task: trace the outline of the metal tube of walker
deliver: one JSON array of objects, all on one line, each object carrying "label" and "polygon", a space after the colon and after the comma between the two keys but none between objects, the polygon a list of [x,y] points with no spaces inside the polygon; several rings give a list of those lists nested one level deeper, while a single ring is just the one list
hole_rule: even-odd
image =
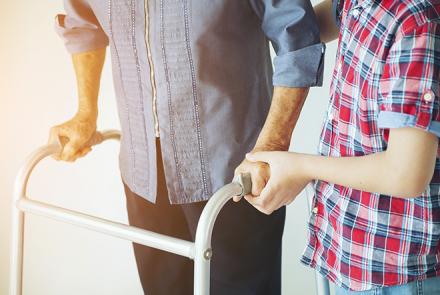
[{"label": "metal tube of walker", "polygon": [[[55,153],[60,150],[60,144],[53,144],[49,145],[46,145],[36,150],[28,156],[24,163],[19,170],[15,180],[12,199],[11,222],[12,226],[11,241],[10,272],[10,280],[9,295],[22,295],[23,262],[24,231],[25,219],[24,212],[18,208],[18,204],[19,200],[26,199],[26,193],[27,185],[30,175],[34,168],[42,159]],[[104,140],[113,139],[119,140],[121,134],[116,130],[109,130],[102,133],[98,133],[91,140],[90,145],[98,144]]]},{"label": "metal tube of walker", "polygon": [[[27,185],[31,173],[37,164],[43,159],[59,151],[61,146],[54,144],[41,147],[31,154],[27,159],[17,175],[14,189],[12,215],[11,271],[9,295],[22,295],[23,261],[23,252],[25,212],[35,214],[121,238],[179,255],[195,260],[195,277],[194,294],[209,294],[210,259],[212,252],[210,242],[215,221],[221,209],[228,200],[237,195],[243,195],[250,191],[250,177],[241,176],[228,185],[219,190],[207,204],[200,219],[195,243],[163,235],[131,226],[126,225],[36,201],[26,198]],[[98,133],[90,145],[95,145],[105,140],[120,138],[119,131],[110,131]]]},{"label": "metal tube of walker", "polygon": [[[61,145],[54,144],[41,147],[31,154],[20,169],[15,182],[12,209],[12,223],[11,256],[10,264],[11,268],[10,287],[9,295],[22,295],[24,229],[25,219],[24,212],[36,214],[96,231],[183,256],[194,259],[194,295],[209,295],[210,285],[210,263],[212,255],[211,242],[212,233],[217,216],[225,204],[234,196],[242,196],[250,193],[252,185],[250,175],[241,175],[235,178],[232,183],[225,186],[215,193],[204,208],[197,227],[196,238],[194,243],[111,221],[47,204],[28,199],[26,195],[27,186],[30,175],[36,165],[43,159],[59,151]],[[90,145],[95,145],[109,139],[120,139],[120,131],[110,130],[102,133],[98,133],[90,143]],[[317,295],[329,295],[328,281],[316,275]]]},{"label": "metal tube of walker", "polygon": [[243,196],[251,192],[251,187],[252,185],[250,175],[246,174],[242,174],[235,178],[232,183],[225,186],[215,193],[206,205],[199,220],[196,232],[195,244],[196,254],[194,260],[194,295],[204,295],[209,294],[210,288],[210,263],[213,253],[211,247],[211,239],[214,226],[217,217],[220,211],[227,202],[234,196]]}]

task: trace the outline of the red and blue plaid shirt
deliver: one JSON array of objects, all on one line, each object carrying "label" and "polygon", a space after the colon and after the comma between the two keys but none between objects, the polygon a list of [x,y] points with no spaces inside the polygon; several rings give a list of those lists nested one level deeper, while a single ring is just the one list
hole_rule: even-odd
[{"label": "red and blue plaid shirt", "polygon": [[[335,6],[340,26],[339,44],[330,92],[331,98],[327,117],[324,123],[319,149],[321,155],[336,157],[362,156],[386,150],[389,128],[412,127],[422,129],[440,136],[439,82],[440,78],[440,1],[397,1],[389,0],[383,1],[365,0],[358,3],[354,1],[337,2]],[[422,196],[410,199],[365,192],[321,181],[315,183],[314,209],[309,222],[308,243],[301,261],[314,268],[339,286],[356,291],[367,290],[378,287],[396,285],[440,275],[440,162],[438,157],[434,177]]]}]

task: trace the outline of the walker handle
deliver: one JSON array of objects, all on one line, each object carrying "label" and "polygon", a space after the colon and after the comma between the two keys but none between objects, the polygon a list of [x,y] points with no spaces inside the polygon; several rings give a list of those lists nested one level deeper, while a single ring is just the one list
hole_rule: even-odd
[{"label": "walker handle", "polygon": [[232,182],[240,184],[242,188],[242,192],[240,196],[244,196],[250,194],[251,194],[252,189],[252,185],[251,174],[249,173],[241,173],[237,175],[234,178]]},{"label": "walker handle", "polygon": [[[107,131],[99,132],[101,131],[96,131],[92,136],[84,145],[86,147],[90,147],[98,145],[105,141],[109,139],[120,140],[121,135],[119,131],[117,130],[105,130]],[[63,145],[59,136],[58,139],[55,144],[54,142],[55,148],[52,153],[62,152]]]}]

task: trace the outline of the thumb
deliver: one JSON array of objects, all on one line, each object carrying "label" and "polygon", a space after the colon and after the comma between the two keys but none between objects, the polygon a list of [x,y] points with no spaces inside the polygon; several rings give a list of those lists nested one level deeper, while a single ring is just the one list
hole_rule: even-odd
[{"label": "thumb", "polygon": [[75,157],[76,153],[77,154],[81,147],[81,144],[79,140],[75,139],[70,139],[68,143],[64,146],[62,153],[61,159],[65,161],[73,161]]},{"label": "thumb", "polygon": [[256,152],[254,153],[250,153],[246,154],[246,159],[251,162],[260,162],[269,163],[271,159],[271,152]]}]

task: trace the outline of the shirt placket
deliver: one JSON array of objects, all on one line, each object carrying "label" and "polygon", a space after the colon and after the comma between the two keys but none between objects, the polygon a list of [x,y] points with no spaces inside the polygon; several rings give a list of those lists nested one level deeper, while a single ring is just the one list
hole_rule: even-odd
[{"label": "shirt placket", "polygon": [[154,124],[155,135],[158,139],[160,135],[159,126],[159,122],[157,110],[157,93],[155,77],[151,46],[150,41],[150,23],[149,4],[149,0],[144,0],[145,24],[145,41],[147,53],[147,58],[149,66],[150,72],[150,80],[152,92],[152,108],[153,112]]},{"label": "shirt placket", "polygon": [[[357,4],[348,12],[349,16],[348,15],[347,20],[342,27],[343,29],[341,37],[341,47],[339,52],[337,68],[336,67],[335,84],[334,91],[327,116],[327,120],[330,124],[331,128],[329,132],[334,133],[334,123],[337,117],[335,113],[338,108],[339,110],[340,105],[335,105],[334,100],[337,96],[339,97],[338,101],[340,101],[340,96],[341,98],[343,88],[341,83],[343,83],[342,77],[344,58],[349,42],[352,38],[352,34],[355,30],[358,25],[356,22],[359,17],[363,5]],[[316,219],[319,212],[319,201],[315,194],[312,199],[311,221],[317,226]],[[334,152],[331,149],[330,153]],[[333,136],[330,134],[330,138]]]},{"label": "shirt placket", "polygon": [[[361,13],[368,1],[364,1],[361,3],[357,3],[351,7],[347,14],[346,19],[342,27],[343,29],[340,42],[341,46],[338,59],[336,74],[336,78],[334,90],[333,99],[331,102],[331,107],[327,115],[332,127],[332,134],[334,131],[334,125],[340,109],[340,104],[343,91],[344,90],[343,83],[345,83],[345,79],[343,79],[344,66],[346,53],[349,45],[355,33],[360,25],[358,21]],[[337,97],[337,105],[334,100]]]}]

